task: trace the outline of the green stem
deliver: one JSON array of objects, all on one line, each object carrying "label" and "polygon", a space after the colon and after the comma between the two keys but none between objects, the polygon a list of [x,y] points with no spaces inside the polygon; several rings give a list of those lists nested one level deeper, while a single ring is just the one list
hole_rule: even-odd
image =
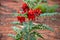
[{"label": "green stem", "polygon": [[[28,30],[28,34],[29,32],[28,39],[29,40],[30,40],[30,25],[27,26],[29,27]],[[28,23],[30,24],[30,22]]]}]

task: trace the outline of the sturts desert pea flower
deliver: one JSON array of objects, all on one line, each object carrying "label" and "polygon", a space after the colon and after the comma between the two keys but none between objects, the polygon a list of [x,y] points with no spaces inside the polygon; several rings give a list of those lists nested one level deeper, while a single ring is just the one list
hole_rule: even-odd
[{"label": "sturts desert pea flower", "polygon": [[34,12],[36,16],[38,16],[43,12],[39,9],[35,9]]},{"label": "sturts desert pea flower", "polygon": [[29,8],[27,4],[25,3],[23,3],[22,8],[23,11],[25,12],[29,10]]},{"label": "sturts desert pea flower", "polygon": [[31,20],[35,20],[35,17],[34,10],[30,9],[28,12],[28,19]]},{"label": "sturts desert pea flower", "polygon": [[18,21],[20,21],[20,23],[26,22],[25,21],[25,17],[21,16],[17,16]]}]

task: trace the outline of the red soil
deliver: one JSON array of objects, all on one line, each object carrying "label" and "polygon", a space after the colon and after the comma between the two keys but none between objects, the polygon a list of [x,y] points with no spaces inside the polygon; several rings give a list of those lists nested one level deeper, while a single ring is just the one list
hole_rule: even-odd
[{"label": "red soil", "polygon": [[[6,2],[1,0],[2,5],[7,6],[7,8],[4,8],[4,7],[0,7],[1,10],[0,10],[0,35],[1,37],[0,37],[0,40],[14,40],[12,38],[7,36],[7,34],[11,33],[14,34],[14,31],[12,30],[12,28],[11,28],[14,25],[10,24],[10,22],[15,21],[17,20],[16,17],[13,17],[11,14],[14,13],[11,10],[13,10],[13,11],[15,12],[16,10],[19,10],[22,3],[22,0],[20,0],[20,2],[17,3],[17,2],[11,2],[11,0],[10,1],[7,1]],[[46,40],[60,40],[60,15],[53,16],[53,18],[57,18],[58,19],[53,21],[53,20],[51,20],[51,17],[49,17],[44,19],[44,18],[39,18],[39,20],[36,22],[45,23],[47,24],[50,26],[54,29],[54,32],[46,31],[45,29],[44,31],[38,31],[39,33],[42,33],[43,36]],[[44,22],[40,22],[40,20]],[[58,3],[60,3],[60,1],[58,0],[59,2]],[[3,35],[1,36],[1,34]],[[51,2],[50,2],[51,5]],[[6,9],[9,8],[9,9]],[[52,2],[53,3],[53,2]],[[15,10],[15,11],[14,11]],[[46,20],[45,20],[46,19]],[[45,21],[44,20],[45,20]],[[40,40],[40,39],[39,39]],[[42,39],[41,39],[42,40]]]}]

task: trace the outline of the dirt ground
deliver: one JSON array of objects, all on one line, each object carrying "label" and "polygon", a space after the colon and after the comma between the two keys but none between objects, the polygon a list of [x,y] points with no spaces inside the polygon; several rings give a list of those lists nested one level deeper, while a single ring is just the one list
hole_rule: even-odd
[{"label": "dirt ground", "polygon": [[[14,40],[12,38],[7,36],[7,34],[11,33],[14,34],[14,32],[11,27],[15,25],[11,24],[11,22],[16,21],[17,21],[16,17],[15,17],[11,14],[17,12],[16,10],[19,10],[22,3],[22,1],[18,2],[20,3],[14,2],[4,2],[4,0],[2,4],[5,6],[0,7],[0,40]],[[37,20],[35,22],[47,24],[48,25],[54,29],[54,32],[46,31],[48,30],[40,31],[40,30],[37,32],[42,33],[43,37],[47,40],[60,40],[60,15],[56,15],[51,17],[40,18]],[[56,20],[52,20],[52,18],[56,18]],[[42,40],[40,37],[39,40]]]}]

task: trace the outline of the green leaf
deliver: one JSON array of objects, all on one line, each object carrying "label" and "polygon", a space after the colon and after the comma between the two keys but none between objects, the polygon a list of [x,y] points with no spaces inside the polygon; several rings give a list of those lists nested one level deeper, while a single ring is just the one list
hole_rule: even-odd
[{"label": "green leaf", "polygon": [[41,18],[43,16],[52,16],[57,14],[59,13],[56,12],[52,13],[46,13],[40,14]]},{"label": "green leaf", "polygon": [[29,21],[28,23],[30,27],[31,30],[34,25],[32,21]]},{"label": "green leaf", "polygon": [[13,38],[16,39],[16,36],[12,34],[9,34],[7,35]]},{"label": "green leaf", "polygon": [[16,35],[16,40],[20,40],[21,37],[23,37],[19,34]]},{"label": "green leaf", "polygon": [[47,3],[47,0],[43,0],[41,1]]},{"label": "green leaf", "polygon": [[18,16],[18,13],[13,13],[12,16]]},{"label": "green leaf", "polygon": [[37,30],[46,30],[44,29],[46,28],[41,25],[36,25],[33,27],[32,28],[30,31]]},{"label": "green leaf", "polygon": [[27,26],[29,26],[27,22],[23,22],[23,24],[24,28],[22,29],[24,32],[28,32],[29,27]]},{"label": "green leaf", "polygon": [[36,37],[34,35],[30,35],[30,40],[36,40]]},{"label": "green leaf", "polygon": [[36,2],[38,0],[32,0],[30,1]]},{"label": "green leaf", "polygon": [[27,16],[27,12],[22,15],[26,18],[29,16]]},{"label": "green leaf", "polygon": [[44,39],[41,34],[34,31],[35,32],[33,32],[29,34],[33,35],[31,34],[36,35],[41,38]]},{"label": "green leaf", "polygon": [[41,34],[36,32],[36,35],[41,38],[44,39],[42,35]]},{"label": "green leaf", "polygon": [[35,35],[30,35],[28,31],[24,36],[24,40],[36,40]]},{"label": "green leaf", "polygon": [[32,21],[28,21],[30,22],[24,22],[23,24],[24,28],[23,29],[25,32],[30,30],[30,28],[31,30],[33,26],[34,26]]},{"label": "green leaf", "polygon": [[11,15],[16,16],[23,16],[23,14],[22,13],[18,14],[20,13],[14,13]]},{"label": "green leaf", "polygon": [[15,22],[11,22],[11,23],[16,25],[21,23],[18,21],[13,21]]},{"label": "green leaf", "polygon": [[23,37],[25,39],[23,40],[28,40],[28,36],[30,36],[29,33],[30,32],[26,32]]},{"label": "green leaf", "polygon": [[38,4],[33,8],[35,9],[40,8],[38,9],[42,10],[43,13],[46,12],[46,8],[47,4]]},{"label": "green leaf", "polygon": [[11,28],[13,29],[13,30],[19,34],[20,34],[21,30],[21,29],[15,26]]},{"label": "green leaf", "polygon": [[47,25],[43,24],[39,24],[37,25],[36,25],[33,27],[32,28],[30,31],[37,30],[48,30],[53,31],[53,29]]},{"label": "green leaf", "polygon": [[29,0],[22,0],[26,3],[29,3],[31,1]]},{"label": "green leaf", "polygon": [[48,9],[46,11],[51,13],[55,12],[58,7],[58,5],[52,5],[54,6],[49,6],[45,9]]},{"label": "green leaf", "polygon": [[42,25],[46,28],[45,29],[49,30],[53,32],[54,31],[53,28],[52,28],[45,24]]},{"label": "green leaf", "polygon": [[23,14],[21,13],[22,14],[18,14],[18,16],[22,16],[26,18],[27,18],[27,12]]},{"label": "green leaf", "polygon": [[38,4],[42,2],[42,0],[24,0],[24,2],[26,2],[28,4],[29,8],[33,8],[36,4]]},{"label": "green leaf", "polygon": [[42,0],[37,0],[37,4],[42,3]]}]

